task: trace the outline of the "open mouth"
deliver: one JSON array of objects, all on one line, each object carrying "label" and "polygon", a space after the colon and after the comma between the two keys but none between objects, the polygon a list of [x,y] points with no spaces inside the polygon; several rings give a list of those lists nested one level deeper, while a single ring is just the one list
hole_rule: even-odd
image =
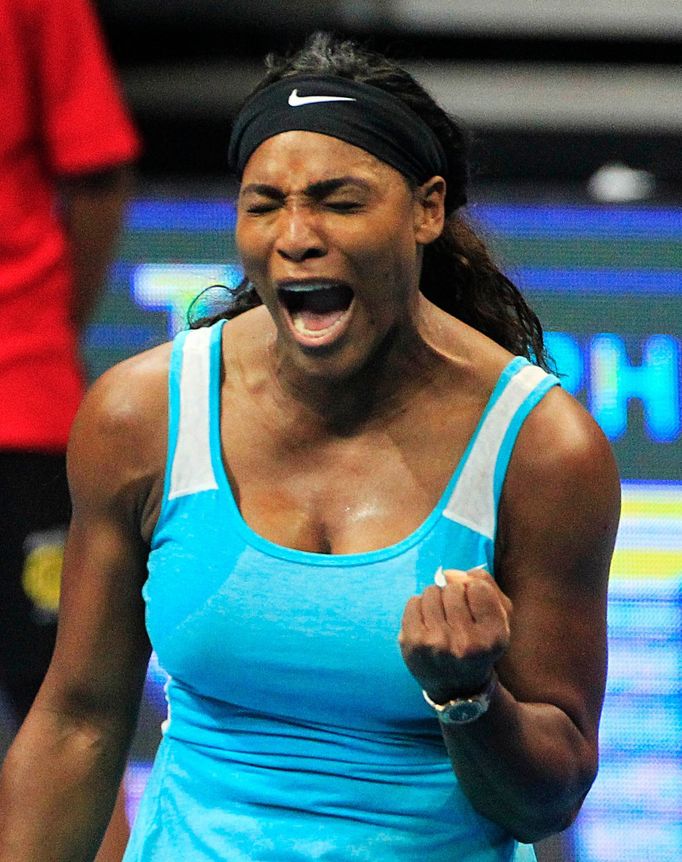
[{"label": "open mouth", "polygon": [[320,339],[334,331],[346,317],[352,304],[354,295],[352,289],[343,283],[329,282],[294,282],[280,288],[278,293],[280,301],[287,311],[294,329],[297,333],[308,338]]}]

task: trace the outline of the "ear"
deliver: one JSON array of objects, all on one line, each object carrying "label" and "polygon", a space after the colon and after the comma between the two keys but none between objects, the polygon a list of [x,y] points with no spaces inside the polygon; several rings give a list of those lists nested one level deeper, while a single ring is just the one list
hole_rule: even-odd
[{"label": "ear", "polygon": [[439,237],[443,230],[445,219],[445,213],[444,206],[446,190],[445,180],[440,176],[434,176],[416,189],[414,203],[414,214],[415,238],[418,244],[427,245]]}]

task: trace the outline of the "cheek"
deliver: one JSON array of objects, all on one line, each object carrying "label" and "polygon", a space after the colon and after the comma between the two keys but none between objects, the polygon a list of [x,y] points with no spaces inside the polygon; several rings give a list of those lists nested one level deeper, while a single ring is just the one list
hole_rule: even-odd
[{"label": "cheek", "polygon": [[267,265],[267,244],[263,232],[244,226],[238,221],[235,233],[235,240],[238,253],[246,274],[252,281],[254,275],[263,271]]},{"label": "cheek", "polygon": [[360,245],[353,255],[358,267],[365,276],[370,275],[376,282],[376,288],[379,293],[408,293],[417,275],[417,255],[414,238],[406,233],[402,225],[396,225],[394,231],[383,234],[381,240],[375,235],[366,234],[367,240]]},{"label": "cheek", "polygon": [[389,271],[397,255],[396,240],[398,236],[398,231],[376,230],[370,225],[349,238],[343,245],[343,249],[349,258],[360,268],[367,271]]}]

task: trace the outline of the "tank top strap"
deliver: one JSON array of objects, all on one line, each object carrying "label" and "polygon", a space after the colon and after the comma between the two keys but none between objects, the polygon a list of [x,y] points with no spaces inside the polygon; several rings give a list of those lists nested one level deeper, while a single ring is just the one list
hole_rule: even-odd
[{"label": "tank top strap", "polygon": [[513,448],[522,423],[532,409],[553,386],[559,384],[559,379],[518,356],[507,367],[493,393],[460,466],[456,483],[443,511],[443,516],[473,530],[491,540],[495,538],[498,508],[502,487]]},{"label": "tank top strap", "polygon": [[212,449],[216,439],[219,410],[221,354],[221,333],[225,321],[221,320],[210,327],[181,332],[174,340],[171,356],[169,379],[169,436],[165,491],[165,499],[171,499],[218,488],[215,465]]}]

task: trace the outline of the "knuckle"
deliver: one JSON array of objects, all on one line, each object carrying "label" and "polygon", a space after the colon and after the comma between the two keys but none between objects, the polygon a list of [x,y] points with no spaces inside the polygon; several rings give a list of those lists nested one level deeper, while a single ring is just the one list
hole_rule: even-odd
[{"label": "knuckle", "polygon": [[468,589],[470,593],[482,598],[494,597],[498,591],[498,589],[494,583],[490,581],[484,581],[475,577],[468,582]]},{"label": "knuckle", "polygon": [[449,650],[447,640],[440,632],[433,632],[428,634],[424,641],[423,648],[432,654],[440,654]]},{"label": "knuckle", "polygon": [[506,640],[491,633],[489,634],[483,633],[480,635],[471,637],[456,644],[454,648],[454,654],[459,660],[469,663],[475,663],[506,651],[508,644]]},{"label": "knuckle", "polygon": [[417,642],[413,643],[413,651],[418,654],[422,660],[429,663],[437,660],[450,653],[449,646],[446,639],[435,634],[430,633],[423,637]]},{"label": "knuckle", "polygon": [[465,661],[470,663],[478,661],[483,657],[488,654],[488,649],[477,643],[468,643],[459,646],[456,652],[456,657],[462,661]]}]

